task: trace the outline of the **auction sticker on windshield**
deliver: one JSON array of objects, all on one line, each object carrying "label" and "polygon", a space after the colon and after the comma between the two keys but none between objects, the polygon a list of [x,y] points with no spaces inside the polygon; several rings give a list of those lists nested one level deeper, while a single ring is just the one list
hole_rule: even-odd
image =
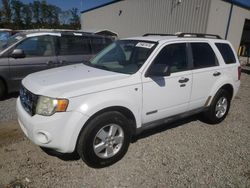
[{"label": "auction sticker on windshield", "polygon": [[138,42],[136,45],[136,47],[139,47],[151,49],[154,45],[155,44],[143,42]]}]

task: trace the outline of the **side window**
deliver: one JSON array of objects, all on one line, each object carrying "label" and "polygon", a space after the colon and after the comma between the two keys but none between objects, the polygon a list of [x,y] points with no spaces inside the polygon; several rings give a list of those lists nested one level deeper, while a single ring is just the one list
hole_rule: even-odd
[{"label": "side window", "polygon": [[[98,53],[99,52],[111,43],[112,43],[111,39],[110,41],[107,41],[105,38],[101,37],[92,37],[91,39],[92,49],[94,54]],[[110,43],[107,43],[108,42]]]},{"label": "side window", "polygon": [[215,43],[215,44],[220,52],[223,58],[225,63],[228,64],[236,63],[236,59],[233,52],[231,48],[228,44],[224,43]]},{"label": "side window", "polygon": [[157,69],[163,69],[167,67],[170,68],[170,72],[172,73],[177,72],[188,70],[188,64],[186,50],[186,43],[179,43],[175,44],[172,44],[168,45],[162,49],[155,59],[151,68],[153,71]]},{"label": "side window", "polygon": [[46,36],[42,36],[32,37],[28,38],[16,46],[16,49],[22,49],[27,57],[35,57],[46,56],[50,56],[54,55],[54,45],[53,38],[52,36],[48,36],[44,35]]},{"label": "side window", "polygon": [[193,56],[193,64],[195,69],[200,68],[210,67],[218,65],[218,61],[214,52],[210,45],[207,43],[191,43],[191,45]]},{"label": "side window", "polygon": [[114,41],[110,38],[105,38],[105,45],[107,46],[109,45]]},{"label": "side window", "polygon": [[87,55],[91,53],[90,46],[90,41],[88,37],[82,36],[64,35],[61,37],[59,37],[59,49],[58,54],[61,55]]}]

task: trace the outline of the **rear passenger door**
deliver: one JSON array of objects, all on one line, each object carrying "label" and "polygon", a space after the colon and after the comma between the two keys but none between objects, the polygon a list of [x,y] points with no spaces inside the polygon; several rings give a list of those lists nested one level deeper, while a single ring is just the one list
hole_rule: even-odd
[{"label": "rear passenger door", "polygon": [[220,68],[219,63],[213,49],[214,47],[209,44],[210,43],[204,42],[193,42],[189,44],[192,56],[193,72],[192,70],[193,75],[193,79],[192,90],[189,109],[191,110],[194,109],[199,108],[204,106],[214,85],[221,76],[223,73],[221,69]]},{"label": "rear passenger door", "polygon": [[60,37],[58,37],[57,46],[58,46],[57,50],[58,60],[58,65],[56,66],[61,66],[74,64],[81,63],[85,60],[89,60],[91,57],[91,51],[90,42],[90,38],[86,36],[82,36],[81,34],[77,35],[63,35]]}]

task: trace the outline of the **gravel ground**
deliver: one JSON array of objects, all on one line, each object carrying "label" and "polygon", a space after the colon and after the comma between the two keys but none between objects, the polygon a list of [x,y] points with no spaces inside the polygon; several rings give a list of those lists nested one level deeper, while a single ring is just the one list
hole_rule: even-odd
[{"label": "gravel ground", "polygon": [[0,101],[0,123],[4,121],[4,122],[14,120],[16,120],[17,116],[15,108],[16,103],[16,99],[18,95],[16,92],[15,94],[11,94],[6,100],[2,101]]},{"label": "gravel ground", "polygon": [[157,129],[147,131],[138,137],[138,141],[130,145],[128,152],[123,159],[114,165],[103,169],[92,169],[88,167],[80,160],[61,159],[48,155],[24,137],[15,120],[16,116],[13,112],[15,107],[15,98],[11,98],[5,101],[0,102],[1,117],[0,128],[0,187],[11,187],[14,185],[22,185],[28,187],[250,187],[250,121],[249,117],[250,113],[250,75],[242,74],[242,84],[238,95],[233,102],[228,116],[225,121],[218,125],[208,125],[200,121],[196,117],[192,117],[167,126],[163,125]]}]

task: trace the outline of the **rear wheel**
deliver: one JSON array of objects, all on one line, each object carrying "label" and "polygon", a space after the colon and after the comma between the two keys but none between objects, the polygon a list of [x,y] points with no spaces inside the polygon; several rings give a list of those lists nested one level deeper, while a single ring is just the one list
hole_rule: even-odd
[{"label": "rear wheel", "polygon": [[204,117],[206,122],[211,124],[215,124],[219,123],[224,120],[228,113],[230,107],[231,99],[230,95],[227,90],[221,89],[216,93],[216,94],[212,101],[208,111],[207,111],[203,113],[203,117]]},{"label": "rear wheel", "polygon": [[78,153],[86,164],[92,167],[96,168],[100,168],[108,166],[113,164],[122,158],[126,153],[130,143],[131,135],[129,127],[129,122],[125,116],[118,112],[112,111],[114,112],[106,112],[96,117],[88,123],[81,133],[78,140],[77,149]]},{"label": "rear wheel", "polygon": [[7,90],[5,85],[3,81],[3,80],[0,79],[0,99],[3,99],[6,95]]}]

